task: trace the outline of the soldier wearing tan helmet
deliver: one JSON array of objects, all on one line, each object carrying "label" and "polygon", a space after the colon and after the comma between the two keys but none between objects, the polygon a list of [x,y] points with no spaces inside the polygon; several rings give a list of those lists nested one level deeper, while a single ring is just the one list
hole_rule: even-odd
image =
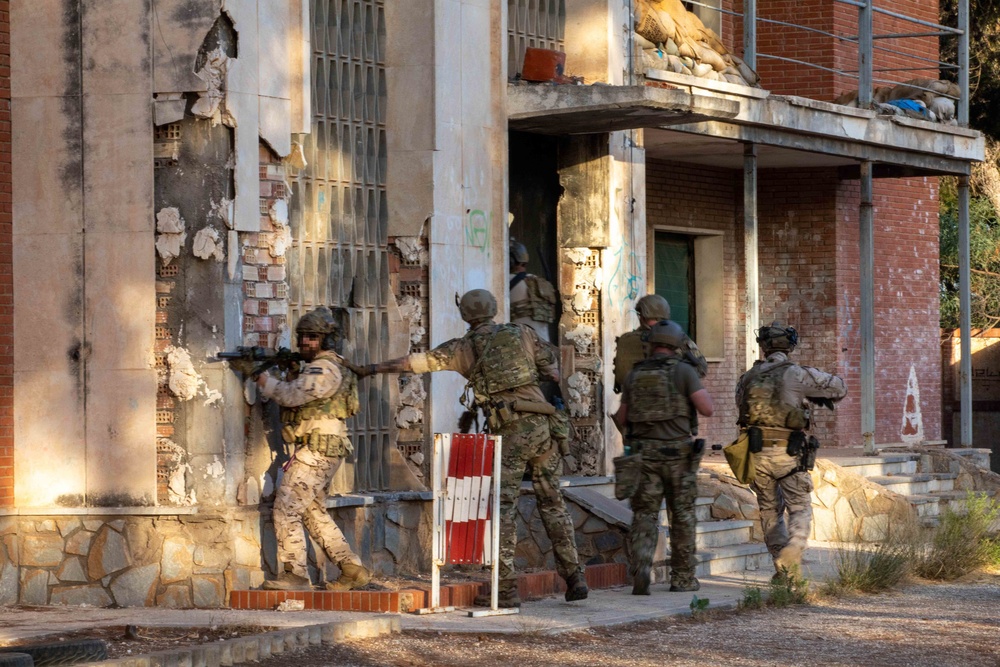
[{"label": "soldier wearing tan helmet", "polygon": [[[463,337],[450,340],[429,351],[369,366],[364,373],[401,372],[423,373],[447,370],[455,371],[467,378],[476,403],[485,411],[489,432],[503,436],[499,518],[500,522],[499,603],[501,607],[519,606],[514,556],[516,541],[516,504],[525,470],[529,467],[540,516],[553,548],[557,569],[567,584],[566,601],[583,600],[588,594],[583,567],[577,554],[573,524],[560,491],[556,472],[560,453],[551,436],[554,408],[545,399],[539,387],[539,379],[559,381],[558,362],[552,347],[542,342],[533,328],[522,324],[496,324],[497,303],[490,291],[478,289],[467,292],[458,303],[462,319],[469,324],[469,330]],[[477,604],[490,605],[489,596],[479,596]]]},{"label": "soldier wearing tan helmet", "polygon": [[[646,357],[643,345],[643,337],[649,330],[652,325],[663,320],[669,320],[671,311],[669,304],[665,298],[656,294],[642,296],[636,303],[635,310],[639,320],[639,327],[616,338],[616,349],[613,368],[614,378],[614,391],[620,394],[627,376],[637,362]],[[681,352],[697,369],[703,379],[707,372],[707,362],[696,344],[686,335]]]},{"label": "soldier wearing tan helmet", "polygon": [[557,320],[559,314],[558,301],[555,288],[548,280],[527,272],[528,252],[525,245],[511,238],[509,246],[510,275],[509,279],[510,301],[510,322],[531,326],[543,341],[550,342],[550,325]]},{"label": "soldier wearing tan helmet", "polygon": [[810,425],[810,401],[830,407],[846,395],[846,386],[841,378],[810,367],[801,366],[788,359],[798,342],[798,335],[795,329],[775,321],[755,333],[766,359],[757,361],[739,380],[735,394],[742,437],[747,438],[749,451],[753,453],[754,479],[749,483],[757,496],[765,542],[772,556],[778,579],[797,575],[810,531],[812,518],[811,497],[813,486],[810,474],[819,444],[815,438],[806,434]]},{"label": "soldier wearing tan helmet", "polygon": [[308,570],[306,530],[340,570],[339,579],[325,584],[328,590],[345,591],[365,585],[370,581],[371,573],[364,567],[327,511],[325,502],[330,481],[347,454],[353,450],[344,421],[359,411],[357,377],[343,358],[334,351],[340,331],[329,308],[320,307],[302,316],[296,327],[299,352],[305,362],[296,376],[283,381],[270,374],[262,374],[257,381],[261,395],[280,404],[284,440],[294,446],[294,452],[275,495],[273,514],[278,550],[279,571],[276,579],[263,582],[264,589],[287,590],[309,590],[312,586]]},{"label": "soldier wearing tan helmet", "polygon": [[670,591],[697,591],[700,585],[695,575],[695,502],[697,494],[696,476],[705,441],[693,439],[693,423],[695,415],[712,416],[713,400],[702,386],[698,372],[682,353],[687,336],[679,325],[666,319],[653,325],[645,338],[650,356],[636,364],[625,380],[621,405],[614,419],[619,428],[629,433],[625,447],[629,454],[640,454],[641,473],[637,489],[631,499],[633,518],[629,533],[630,571],[633,578],[633,595],[650,595],[651,568],[659,532],[659,511],[664,500],[668,510],[670,529]]}]

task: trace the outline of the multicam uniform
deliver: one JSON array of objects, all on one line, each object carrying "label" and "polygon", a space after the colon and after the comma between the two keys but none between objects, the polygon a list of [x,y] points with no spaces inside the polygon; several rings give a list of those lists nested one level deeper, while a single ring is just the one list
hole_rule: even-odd
[{"label": "multicam uniform", "polygon": [[628,539],[631,553],[631,575],[643,572],[647,575],[652,563],[658,535],[658,517],[661,504],[665,498],[669,517],[671,553],[671,585],[687,589],[695,580],[695,535],[696,523],[694,505],[697,493],[696,475],[701,454],[692,452],[692,417],[696,414],[689,397],[703,388],[698,373],[694,366],[677,356],[658,353],[645,360],[638,362],[625,381],[622,403],[626,405],[630,435],[627,441],[633,452],[642,452],[642,480],[638,490],[631,500],[633,519]]},{"label": "multicam uniform", "polygon": [[555,289],[550,282],[533,274],[524,273],[510,274],[510,316],[511,322],[531,326],[543,341],[550,342],[549,324],[555,321],[558,314],[556,308],[557,301]]},{"label": "multicam uniform", "polygon": [[532,412],[533,408],[548,405],[538,385],[538,379],[554,378],[557,361],[552,347],[541,342],[534,329],[525,325],[486,322],[472,328],[465,336],[445,342],[429,352],[409,355],[408,359],[413,373],[453,370],[470,379],[479,403],[488,414],[491,432],[503,436],[499,515],[500,521],[499,595],[517,595],[517,583],[514,560],[517,539],[516,528],[516,505],[525,468],[530,463],[532,482],[541,519],[552,545],[558,572],[565,579],[575,574],[583,575],[576,548],[573,525],[560,490],[556,468],[559,462],[559,454],[550,434],[550,421],[555,424],[556,416]]},{"label": "multicam uniform", "polygon": [[[813,485],[809,471],[798,471],[799,459],[787,454],[788,436],[794,430],[808,429],[807,399],[811,397],[838,401],[846,395],[846,386],[841,378],[810,367],[800,366],[791,361],[785,351],[774,351],[763,361],[759,361],[739,379],[736,391],[736,401],[740,414],[739,422],[744,432],[750,426],[761,427],[764,448],[754,456],[756,476],[751,486],[757,496],[765,540],[778,571],[799,566],[809,535],[812,517],[811,496]],[[788,511],[787,527],[784,515]]]},{"label": "multicam uniform", "polygon": [[345,456],[353,450],[344,420],[357,413],[359,408],[356,376],[341,363],[341,358],[333,351],[321,351],[313,361],[305,365],[295,379],[285,383],[270,375],[260,393],[282,406],[283,438],[296,446],[296,451],[275,494],[273,514],[278,547],[278,560],[294,574],[308,579],[307,560],[307,546],[303,527],[318,542],[331,560],[338,565],[345,562],[361,565],[361,560],[352,550],[341,531],[329,516],[325,503],[330,482]]}]

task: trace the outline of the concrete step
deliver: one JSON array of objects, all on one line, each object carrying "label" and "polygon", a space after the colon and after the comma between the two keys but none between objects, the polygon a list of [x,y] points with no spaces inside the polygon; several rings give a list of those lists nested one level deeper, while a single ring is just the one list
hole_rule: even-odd
[{"label": "concrete step", "polygon": [[853,473],[866,477],[902,474],[915,474],[917,470],[919,455],[913,454],[885,454],[877,456],[841,457],[833,456],[824,458],[829,461],[844,468]]},{"label": "concrete step", "polygon": [[941,510],[938,497],[928,494],[912,495],[906,498],[916,511],[918,517],[934,517],[938,516]]},{"label": "concrete step", "polygon": [[[696,528],[696,545],[698,549],[710,549],[747,543],[751,542],[752,521],[738,520],[726,520],[724,521],[716,521],[698,522]],[[669,540],[669,528],[665,523],[661,523],[660,528],[662,540]]]},{"label": "concrete step", "polygon": [[696,569],[697,576],[715,575],[732,572],[751,571],[771,568],[771,558],[766,546],[762,543],[747,543],[714,548],[698,551],[697,556],[699,563]]},{"label": "concrete step", "polygon": [[957,477],[957,473],[919,473],[921,474],[899,475],[867,476],[868,480],[896,493],[906,496],[921,495],[926,495],[933,492],[954,490],[954,481]]}]

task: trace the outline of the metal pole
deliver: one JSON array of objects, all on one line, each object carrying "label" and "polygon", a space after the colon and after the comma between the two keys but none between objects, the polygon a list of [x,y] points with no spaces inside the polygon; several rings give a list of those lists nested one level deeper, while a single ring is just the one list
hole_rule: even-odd
[{"label": "metal pole", "polygon": [[873,0],[865,0],[864,5],[859,7],[858,44],[858,67],[859,71],[858,84],[858,108],[870,108],[872,101],[873,75],[873,64],[872,59],[874,42],[873,37]]},{"label": "metal pole", "polygon": [[875,370],[874,345],[874,281],[873,276],[874,254],[874,237],[873,233],[874,219],[873,194],[873,164],[869,161],[862,161],[861,166],[860,236],[861,358],[861,423],[865,455],[876,455],[874,439],[876,423],[875,416],[875,389],[874,374]]},{"label": "metal pole", "polygon": [[758,358],[759,352],[754,333],[759,327],[759,312],[758,231],[757,189],[757,151],[755,143],[747,143],[744,147],[744,229],[745,251],[745,281],[746,285],[745,306],[746,333],[745,340],[745,368],[749,369]]},{"label": "metal pole", "polygon": [[958,0],[958,28],[962,31],[958,41],[957,54],[959,70],[958,72],[960,93],[958,104],[958,122],[960,126],[967,126],[969,121],[969,35],[970,25],[968,0]]},{"label": "metal pole", "polygon": [[743,59],[747,66],[756,71],[757,67],[756,63],[757,21],[756,0],[744,0],[743,26],[744,28],[744,54]]},{"label": "metal pole", "polygon": [[958,183],[959,227],[960,318],[960,347],[961,353],[959,375],[961,415],[961,433],[960,446],[964,448],[972,447],[972,409],[971,326],[970,245],[970,204],[969,177],[961,176]]}]

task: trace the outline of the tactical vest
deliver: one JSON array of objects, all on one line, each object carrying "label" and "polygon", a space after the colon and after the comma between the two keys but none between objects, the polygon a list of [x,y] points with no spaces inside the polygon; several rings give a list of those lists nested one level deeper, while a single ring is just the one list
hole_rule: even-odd
[{"label": "tactical vest", "polygon": [[651,422],[668,421],[679,417],[690,416],[691,412],[689,401],[677,388],[675,380],[680,359],[676,357],[659,357],[641,361],[635,365],[632,377],[628,386],[630,402],[628,406],[628,420],[634,422]]},{"label": "tactical vest", "polygon": [[299,425],[308,420],[327,418],[345,420],[358,413],[360,409],[360,404],[357,385],[357,376],[350,370],[341,366],[342,380],[341,385],[335,393],[328,397],[312,401],[301,406],[286,408],[282,409],[282,420],[285,426],[294,431]]},{"label": "tactical vest", "polygon": [[634,365],[645,358],[642,339],[642,330],[638,329],[619,336],[616,340],[616,351],[614,359],[614,376],[615,386],[620,389],[624,387],[625,381],[628,375],[632,370]]},{"label": "tactical vest", "polygon": [[550,323],[556,321],[556,295],[554,287],[548,281],[533,275],[528,275],[523,279],[527,289],[527,298],[510,304],[511,312],[511,319],[525,318],[539,322]]},{"label": "tactical vest", "polygon": [[489,333],[469,332],[474,347],[477,361],[473,376],[469,378],[477,394],[488,396],[500,392],[535,383],[538,379],[536,366],[522,346],[521,331],[517,325],[509,324],[496,325]]},{"label": "tactical vest", "polygon": [[742,403],[740,407],[740,424],[776,428],[804,429],[808,427],[805,411],[801,406],[790,406],[781,401],[782,377],[789,367],[793,365],[791,361],[786,361],[754,376],[744,390]]}]

